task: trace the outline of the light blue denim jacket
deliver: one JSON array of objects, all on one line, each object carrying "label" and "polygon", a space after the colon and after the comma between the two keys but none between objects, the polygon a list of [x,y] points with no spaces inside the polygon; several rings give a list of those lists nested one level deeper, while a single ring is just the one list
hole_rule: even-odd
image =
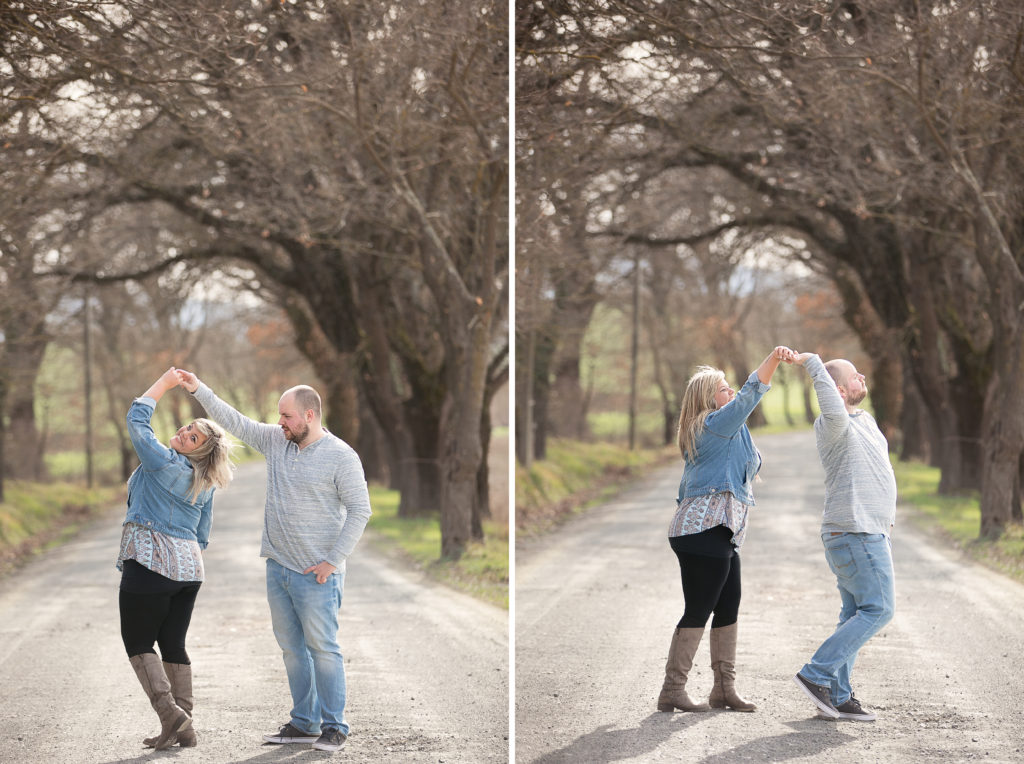
[{"label": "light blue denim jacket", "polygon": [[158,441],[150,423],[157,402],[150,397],[141,397],[134,401],[127,415],[128,432],[141,464],[128,479],[128,510],[125,523],[132,522],[173,537],[197,541],[202,549],[207,548],[212,521],[213,487],[200,492],[193,505],[189,500],[193,475],[193,468],[188,458]]},{"label": "light blue denim jacket", "polygon": [[697,459],[693,461],[687,456],[677,498],[677,503],[683,499],[729,491],[740,501],[749,506],[755,505],[751,483],[761,467],[761,457],[753,442],[745,422],[770,386],[759,381],[756,370],[750,376],[731,402],[707,416],[704,428],[696,443]]}]

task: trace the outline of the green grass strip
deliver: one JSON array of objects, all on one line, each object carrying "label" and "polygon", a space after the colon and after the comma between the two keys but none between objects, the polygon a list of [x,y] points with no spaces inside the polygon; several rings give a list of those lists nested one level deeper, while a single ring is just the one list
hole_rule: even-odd
[{"label": "green grass strip", "polygon": [[507,526],[484,521],[484,540],[470,542],[459,560],[441,559],[441,536],[439,519],[436,514],[424,517],[402,518],[398,516],[399,493],[379,486],[370,486],[370,495],[373,512],[369,524],[371,543],[388,553],[397,553],[436,580],[492,604],[507,609],[509,604],[509,542]]},{"label": "green grass strip", "polygon": [[520,464],[516,465],[515,511],[517,534],[534,535],[550,530],[569,516],[610,496],[621,489],[622,484],[651,466],[679,458],[674,447],[630,450],[625,445],[605,442],[583,442],[566,439],[551,439],[548,443],[546,460],[535,462],[528,471]]},{"label": "green grass strip", "polygon": [[940,469],[917,462],[894,461],[893,465],[896,474],[899,500],[912,506],[918,511],[909,518],[918,526],[935,533],[941,538],[964,552],[972,559],[996,570],[1020,582],[1024,582],[1024,525],[1012,524],[998,540],[980,539],[980,504],[976,491],[966,495],[944,496],[938,494]]},{"label": "green grass strip", "polygon": [[87,489],[77,483],[56,483],[46,484],[23,481],[7,481],[5,485],[5,501],[0,504],[0,573],[8,572],[36,552],[50,547],[70,537],[100,511],[107,509],[123,495],[123,485]]}]

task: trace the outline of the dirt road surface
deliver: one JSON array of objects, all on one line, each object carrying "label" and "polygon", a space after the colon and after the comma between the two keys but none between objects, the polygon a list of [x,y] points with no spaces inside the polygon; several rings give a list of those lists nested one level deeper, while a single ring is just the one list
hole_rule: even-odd
[{"label": "dirt road surface", "polygon": [[[680,473],[674,466],[636,484],[614,501],[586,512],[550,537],[517,548],[516,591],[516,762],[849,762],[1024,761],[1024,670],[1024,587],[970,563],[927,538],[898,516],[894,540],[897,604],[895,619],[862,649],[853,676],[856,695],[879,715],[877,723],[834,722],[816,718],[813,706],[792,682],[792,677],[835,626],[840,600],[824,558],[818,531],[823,493],[822,474],[810,432],[755,437],[766,459],[742,556],[743,584],[737,663],[738,690],[758,706],[757,712],[659,713],[655,708],[672,631],[683,610],[678,566],[665,538]],[[706,633],[687,689],[706,698],[712,683]]]},{"label": "dirt road surface", "polygon": [[48,553],[0,583],[0,761],[20,764],[174,762],[429,762],[473,764],[508,760],[508,613],[428,582],[375,552],[364,540],[349,561],[338,636],[345,657],[349,692],[346,716],[353,730],[346,748],[332,756],[305,745],[263,746],[262,737],[287,721],[291,704],[281,655],[272,633],[265,596],[264,562],[259,556],[264,490],[264,463],[241,466],[232,486],[218,495],[211,543],[206,553],[207,581],[200,592],[190,631],[189,653],[193,664],[197,748],[156,752],[142,747],[141,739],[157,730],[156,719],[132,671],[120,641],[117,605],[119,574],[114,567],[124,510],[116,510],[68,544]]}]

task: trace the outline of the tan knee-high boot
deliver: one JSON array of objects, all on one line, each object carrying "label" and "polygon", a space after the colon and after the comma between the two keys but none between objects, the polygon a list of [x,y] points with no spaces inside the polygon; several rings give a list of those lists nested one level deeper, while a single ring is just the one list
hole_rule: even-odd
[{"label": "tan knee-high boot", "polygon": [[[171,692],[176,704],[191,717],[194,705],[191,666],[187,664],[180,664],[163,662],[163,666],[171,686]],[[176,734],[176,739],[169,740],[169,745],[178,744],[182,747],[194,747],[198,744],[194,726],[190,725]],[[154,746],[159,736],[144,739],[144,745],[150,747]]]},{"label": "tan knee-high boot", "polygon": [[737,640],[737,627],[735,623],[729,626],[711,629],[710,640],[711,663],[714,676],[714,685],[708,702],[712,708],[730,708],[737,711],[752,712],[757,707],[740,697],[735,690],[735,659]]},{"label": "tan knee-high boot", "polygon": [[158,751],[173,745],[175,734],[191,725],[191,717],[175,703],[171,693],[171,686],[160,658],[153,653],[145,653],[130,657],[130,662],[140,682],[160,720],[161,732],[153,746]]},{"label": "tan knee-high boot", "polygon": [[676,709],[687,711],[707,711],[710,707],[706,704],[693,702],[686,693],[685,688],[688,674],[692,666],[693,658],[699,645],[704,629],[700,628],[678,628],[674,631],[667,662],[664,682],[657,704],[657,710],[670,712]]}]

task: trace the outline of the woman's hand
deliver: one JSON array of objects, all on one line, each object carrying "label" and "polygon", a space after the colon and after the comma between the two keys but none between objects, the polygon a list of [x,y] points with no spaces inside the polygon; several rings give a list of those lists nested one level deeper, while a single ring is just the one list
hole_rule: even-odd
[{"label": "woman's hand", "polygon": [[778,346],[774,349],[773,354],[774,358],[780,362],[793,363],[796,355],[796,352],[785,346]]},{"label": "woman's hand", "polygon": [[173,366],[171,367],[162,374],[149,388],[141,397],[149,397],[155,401],[159,401],[163,394],[179,385],[179,379]]},{"label": "woman's hand", "polygon": [[196,375],[188,371],[181,369],[177,369],[175,370],[177,378],[182,386],[190,393],[195,393],[199,385],[199,381]]},{"label": "woman's hand", "polygon": [[164,385],[166,390],[172,389],[180,384],[178,376],[174,367],[172,367],[165,371],[158,381]]},{"label": "woman's hand", "polygon": [[759,381],[763,384],[769,384],[771,379],[779,364],[784,361],[788,363],[792,362],[793,351],[787,347],[783,346],[777,346],[771,352],[763,361],[756,371]]}]

